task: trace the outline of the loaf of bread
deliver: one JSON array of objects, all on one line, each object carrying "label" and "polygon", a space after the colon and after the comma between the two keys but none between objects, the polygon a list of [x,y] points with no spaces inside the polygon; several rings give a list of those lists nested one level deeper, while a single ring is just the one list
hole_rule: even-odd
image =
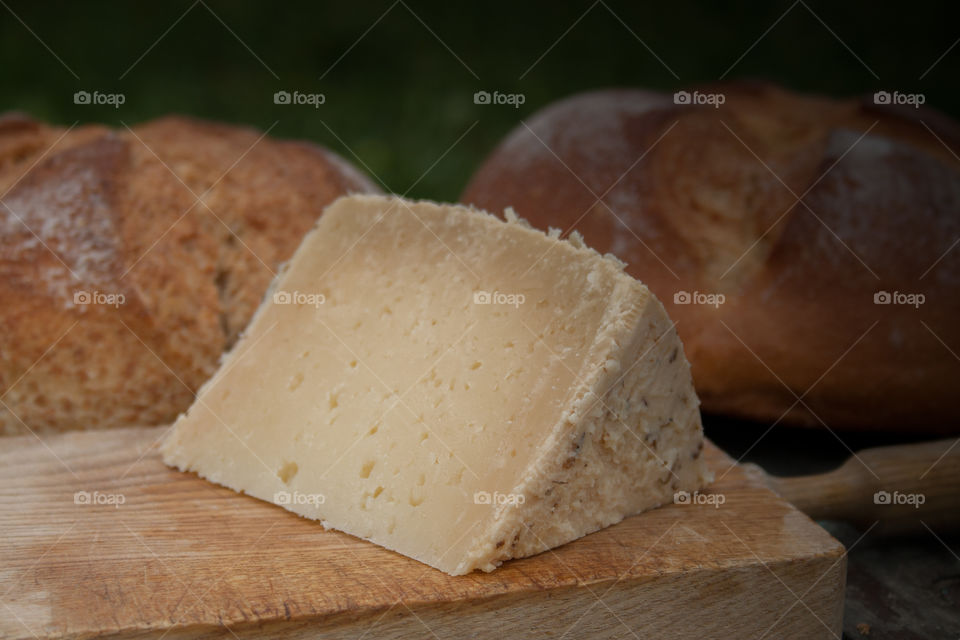
[{"label": "loaf of bread", "polygon": [[943,432],[960,430],[957,389],[960,374],[960,126],[932,109],[886,104],[884,99],[840,100],[801,95],[760,83],[731,83],[674,96],[639,90],[609,90],[574,96],[546,108],[508,135],[473,177],[461,200],[495,212],[509,205],[536,226],[580,231],[591,246],[616,254],[666,305],[691,359],[696,386],[706,411],[763,421],[828,427]]},{"label": "loaf of bread", "polygon": [[67,130],[45,125],[16,114],[0,119],[0,433],[12,434],[169,423],[194,400],[194,392],[216,369],[220,357],[246,325],[282,261],[287,260],[328,203],[344,193],[376,191],[368,179],[331,152],[310,144],[263,139],[258,131],[177,117],[162,118],[127,130],[88,125]]}]

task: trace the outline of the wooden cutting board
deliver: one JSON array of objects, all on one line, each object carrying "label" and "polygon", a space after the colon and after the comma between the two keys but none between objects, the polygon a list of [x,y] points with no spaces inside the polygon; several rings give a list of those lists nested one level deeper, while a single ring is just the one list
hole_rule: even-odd
[{"label": "wooden cutting board", "polygon": [[540,556],[509,562],[493,573],[452,577],[370,543],[322,527],[282,509],[164,467],[155,448],[164,428],[136,428],[114,431],[0,439],[0,638],[85,638],[105,633],[114,638],[497,638],[813,638],[840,637],[846,560],[843,546],[812,521],[751,478],[711,444],[704,451],[718,478],[711,490],[713,504],[667,506],[635,517]]}]

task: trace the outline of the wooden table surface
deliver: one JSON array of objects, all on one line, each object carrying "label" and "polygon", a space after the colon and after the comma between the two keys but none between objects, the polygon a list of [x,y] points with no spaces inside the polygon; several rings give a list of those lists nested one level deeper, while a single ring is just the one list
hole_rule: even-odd
[{"label": "wooden table surface", "polygon": [[[957,640],[960,636],[960,533],[922,528],[912,536],[885,537],[874,531],[859,530],[842,522],[821,523],[848,548],[843,640]],[[753,424],[705,415],[705,426],[710,437],[733,457],[758,464],[769,471],[785,476],[821,473],[837,467],[854,452],[870,447],[901,444],[925,440],[923,434],[853,433],[777,426],[772,429],[767,424]]]},{"label": "wooden table surface", "polygon": [[843,546],[813,522],[748,477],[713,445],[704,450],[719,479],[711,491],[724,499],[723,505],[671,505],[635,517],[547,553],[507,563],[495,572],[453,577],[364,541],[322,527],[279,508],[164,467],[155,446],[163,428],[65,434],[38,440],[32,437],[4,439],[0,447],[0,636],[7,638],[81,638],[102,634],[125,638],[304,637],[355,638],[365,633],[370,637],[503,638],[727,637],[830,638],[840,631],[845,561]]}]

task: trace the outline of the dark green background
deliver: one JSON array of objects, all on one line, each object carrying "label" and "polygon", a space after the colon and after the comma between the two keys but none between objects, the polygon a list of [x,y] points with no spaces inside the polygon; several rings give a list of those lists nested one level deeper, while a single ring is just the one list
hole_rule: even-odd
[{"label": "dark green background", "polygon": [[[277,122],[272,134],[322,142],[357,163],[354,152],[391,190],[417,197],[455,199],[474,168],[506,132],[543,105],[574,92],[615,85],[670,89],[716,80],[780,17],[787,14],[730,72],[730,78],[763,77],[802,90],[848,96],[882,89],[924,92],[927,102],[955,115],[960,112],[960,96],[956,90],[960,46],[949,52],[922,81],[920,77],[960,36],[960,29],[944,3],[914,2],[907,4],[812,2],[701,2],[521,4],[511,2],[445,3],[410,0],[405,4],[375,3],[128,2],[5,2],[0,7],[0,82],[4,109],[16,109],[59,123],[98,121],[130,124],[174,111],[266,129]],[[328,102],[319,109],[273,105],[273,93],[279,89],[325,93]],[[73,92],[79,89],[124,93],[127,101],[120,109],[73,105]],[[474,91],[523,92],[527,102],[521,107],[474,105]],[[582,15],[582,20],[521,80],[520,76]],[[320,81],[320,77],[379,17],[384,16]],[[476,78],[430,33],[431,29],[475,72]],[[631,30],[674,70],[676,78],[631,34]],[[38,41],[39,37],[80,78],[76,78]],[[458,145],[449,147],[476,122]],[[854,54],[877,74],[874,78]],[[254,54],[276,73],[276,79]]]}]

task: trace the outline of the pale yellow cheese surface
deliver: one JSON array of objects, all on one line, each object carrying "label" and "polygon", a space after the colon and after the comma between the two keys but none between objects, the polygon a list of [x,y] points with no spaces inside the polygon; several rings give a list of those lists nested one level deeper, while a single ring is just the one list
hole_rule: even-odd
[{"label": "pale yellow cheese surface", "polygon": [[527,555],[569,540],[670,499],[676,489],[698,489],[706,475],[697,457],[702,441],[697,404],[679,342],[659,303],[615,261],[573,244],[471,209],[371,196],[338,199],[327,211],[282,273],[244,335],[162,446],[167,463],[400,552],[453,574],[492,568],[506,558]]}]

